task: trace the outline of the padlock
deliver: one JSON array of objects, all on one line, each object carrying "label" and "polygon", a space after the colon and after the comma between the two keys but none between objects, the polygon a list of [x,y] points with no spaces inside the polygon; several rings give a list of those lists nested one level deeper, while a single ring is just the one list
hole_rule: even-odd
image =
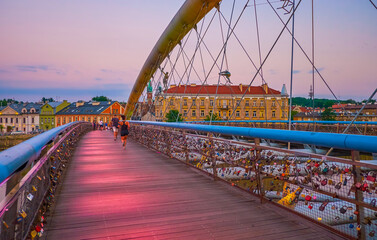
[{"label": "padlock", "polygon": [[342,183],[340,182],[336,184],[335,187],[335,188],[339,190],[340,188],[341,190]]},{"label": "padlock", "polygon": [[4,222],[3,220],[3,224],[8,230],[9,226],[5,221]]},{"label": "padlock", "polygon": [[306,197],[305,195],[305,200],[308,201],[309,201],[313,198],[309,195],[307,195]]},{"label": "padlock", "polygon": [[350,229],[354,228],[354,226],[351,222],[351,224],[349,224],[349,228],[352,228]]},{"label": "padlock", "polygon": [[310,210],[313,209],[313,204],[311,202],[308,206],[308,207]]},{"label": "padlock", "polygon": [[370,203],[371,206],[374,207],[376,206],[376,199],[373,199]]},{"label": "padlock", "polygon": [[320,211],[324,211],[325,209],[325,208],[329,202],[329,201],[327,198],[321,205],[319,208]]},{"label": "padlock", "polygon": [[331,209],[334,210],[336,210],[336,205],[332,205]]},{"label": "padlock", "polygon": [[23,210],[20,211],[20,215],[22,218],[26,218],[27,216],[26,212]]},{"label": "padlock", "polygon": [[34,197],[30,192],[27,196],[27,199],[30,201],[32,201]]},{"label": "padlock", "polygon": [[361,226],[359,225],[358,224],[356,228],[358,232],[359,231],[361,230]]},{"label": "padlock", "polygon": [[347,207],[346,206],[342,206],[344,207],[340,208],[339,212],[340,210],[340,213],[345,214],[347,211]]},{"label": "padlock", "polygon": [[371,218],[368,217],[363,219],[363,223],[366,225],[371,225],[372,223]]},{"label": "padlock", "polygon": [[371,231],[369,234],[370,237],[374,237],[375,235],[375,231]]},{"label": "padlock", "polygon": [[356,209],[354,212],[355,215],[358,215],[359,213]]},{"label": "padlock", "polygon": [[327,184],[327,178],[326,178],[322,180],[321,183],[322,186],[326,186]]}]

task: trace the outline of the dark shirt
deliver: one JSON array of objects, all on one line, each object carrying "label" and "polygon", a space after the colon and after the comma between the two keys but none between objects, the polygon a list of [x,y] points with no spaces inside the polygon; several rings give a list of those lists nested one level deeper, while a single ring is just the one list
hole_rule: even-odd
[{"label": "dark shirt", "polygon": [[118,127],[119,123],[119,119],[114,117],[115,118],[112,118],[111,122],[112,120],[112,124],[114,127]]}]

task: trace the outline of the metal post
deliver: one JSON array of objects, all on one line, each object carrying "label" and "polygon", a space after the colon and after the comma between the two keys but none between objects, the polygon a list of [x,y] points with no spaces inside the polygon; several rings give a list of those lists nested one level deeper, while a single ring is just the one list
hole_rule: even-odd
[{"label": "metal post", "polygon": [[255,171],[257,183],[257,186],[260,198],[260,203],[263,203],[263,199],[264,195],[262,179],[260,172],[260,168],[258,162],[260,159],[260,151],[258,147],[260,144],[260,140],[259,138],[255,138],[254,140],[256,147],[256,154]]},{"label": "metal post", "polygon": [[186,131],[183,131],[182,134],[183,134],[184,142],[184,150],[186,163],[189,163],[189,156],[188,147],[188,143],[186,133]]},{"label": "metal post", "polygon": [[[364,207],[357,204],[356,205],[356,211],[358,212],[357,217],[357,224],[361,226],[361,230],[359,231],[358,232],[358,239],[362,240],[366,239],[365,228],[365,226],[361,224],[364,218]],[[353,164],[354,172],[353,170],[354,178],[354,184],[362,182],[361,170],[360,166],[358,166],[355,164]],[[363,202],[363,192],[360,190],[356,188],[355,191],[355,200],[358,202]],[[352,150],[351,152],[352,158],[353,163],[360,162],[360,160],[359,151]]]}]

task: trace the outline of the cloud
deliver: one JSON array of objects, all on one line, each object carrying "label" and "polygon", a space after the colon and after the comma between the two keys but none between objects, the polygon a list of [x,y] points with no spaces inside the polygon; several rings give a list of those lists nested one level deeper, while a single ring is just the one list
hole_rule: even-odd
[{"label": "cloud", "polygon": [[301,72],[300,70],[293,70],[293,74],[297,74]]},{"label": "cloud", "polygon": [[[318,72],[320,72],[324,70],[326,68],[322,67],[321,68],[317,68]],[[311,70],[306,73],[311,74],[313,73],[313,70]],[[315,69],[314,71],[316,72]]]},{"label": "cloud", "polygon": [[57,68],[46,65],[16,65],[15,67],[17,71],[24,72],[37,72],[41,71],[48,72],[54,72],[58,75],[66,75],[66,73],[65,71],[61,69],[57,69]]},{"label": "cloud", "polygon": [[104,79],[100,78],[96,77],[98,78],[93,78],[97,81],[102,81]]},{"label": "cloud", "polygon": [[273,69],[269,69],[268,72],[273,75],[276,75],[277,73],[277,71]]}]

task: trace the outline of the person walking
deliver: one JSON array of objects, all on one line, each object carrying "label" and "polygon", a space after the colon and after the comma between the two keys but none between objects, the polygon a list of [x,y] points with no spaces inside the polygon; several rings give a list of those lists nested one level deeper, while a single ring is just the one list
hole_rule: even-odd
[{"label": "person walking", "polygon": [[114,135],[114,141],[118,140],[117,139],[118,131],[119,122],[119,119],[115,114],[111,121],[113,129]]},{"label": "person walking", "polygon": [[103,128],[103,123],[102,119],[100,119],[99,124],[99,128],[102,132]]},{"label": "person walking", "polygon": [[129,132],[129,128],[130,126],[128,121],[126,121],[125,116],[126,115],[121,115],[122,120],[119,122],[120,128],[121,139],[123,144],[124,149],[126,149],[126,145],[127,139]]}]

